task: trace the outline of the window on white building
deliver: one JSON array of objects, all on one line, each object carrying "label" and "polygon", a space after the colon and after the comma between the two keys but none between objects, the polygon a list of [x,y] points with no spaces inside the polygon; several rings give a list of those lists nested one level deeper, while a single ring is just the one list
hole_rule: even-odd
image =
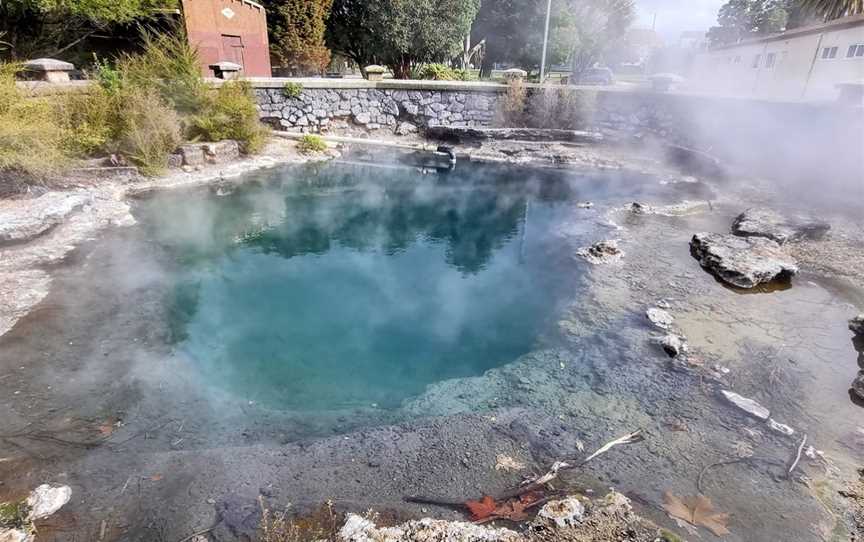
[{"label": "window on white building", "polygon": [[733,59],[733,63],[736,64],[740,64],[742,60],[742,58],[740,55],[736,55]]},{"label": "window on white building", "polygon": [[823,48],[822,53],[822,59],[833,59],[837,57],[838,47],[834,46],[835,47],[827,47]]},{"label": "window on white building", "polygon": [[752,69],[753,67],[754,69],[759,67],[761,59],[761,55],[757,54],[758,55],[755,55],[752,65]]},{"label": "window on white building", "polygon": [[864,44],[854,44],[849,46],[847,53],[847,58],[860,57],[864,57]]},{"label": "window on white building", "polygon": [[770,69],[774,67],[776,59],[776,54],[774,53],[769,53],[766,55],[765,62],[765,68]]}]

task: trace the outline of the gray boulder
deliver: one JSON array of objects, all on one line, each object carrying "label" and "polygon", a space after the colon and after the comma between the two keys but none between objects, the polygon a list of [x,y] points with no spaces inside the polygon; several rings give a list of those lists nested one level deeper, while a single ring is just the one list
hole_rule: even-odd
[{"label": "gray boulder", "polygon": [[768,238],[780,244],[797,241],[803,239],[820,239],[831,229],[828,223],[804,217],[785,217],[774,211],[766,208],[751,208],[740,214],[735,220],[732,227],[732,232],[736,235],[746,237],[754,236]]},{"label": "gray boulder", "polygon": [[778,280],[787,280],[798,273],[799,269],[795,261],[783,252],[777,242],[761,237],[738,237],[733,235],[710,233],[696,233],[690,243],[691,253],[704,268],[725,282],[737,287],[750,289],[760,284]]},{"label": "gray boulder", "polygon": [[855,335],[864,337],[864,313],[863,313],[849,320],[849,328],[853,333]]},{"label": "gray boulder", "polygon": [[858,398],[864,400],[864,371],[861,371],[853,381],[851,385],[852,390]]},{"label": "gray boulder", "polygon": [[674,323],[674,317],[666,311],[658,308],[653,307],[646,310],[646,316],[652,324],[661,329],[667,330],[671,328]]},{"label": "gray boulder", "polygon": [[588,247],[579,248],[577,254],[593,264],[605,264],[614,263],[621,260],[624,253],[619,247],[616,240],[607,240],[598,242]]}]

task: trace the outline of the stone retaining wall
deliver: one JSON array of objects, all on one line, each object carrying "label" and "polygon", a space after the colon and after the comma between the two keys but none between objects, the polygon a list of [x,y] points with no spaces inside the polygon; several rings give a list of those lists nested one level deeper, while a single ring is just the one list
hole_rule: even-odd
[{"label": "stone retaining wall", "polygon": [[304,88],[297,97],[292,97],[282,88],[255,88],[262,120],[277,128],[317,132],[337,128],[346,129],[354,126],[368,130],[386,129],[401,135],[417,132],[421,128],[440,125],[466,127],[490,126],[495,116],[498,93],[476,92],[453,90],[409,90],[364,88],[344,89]]}]

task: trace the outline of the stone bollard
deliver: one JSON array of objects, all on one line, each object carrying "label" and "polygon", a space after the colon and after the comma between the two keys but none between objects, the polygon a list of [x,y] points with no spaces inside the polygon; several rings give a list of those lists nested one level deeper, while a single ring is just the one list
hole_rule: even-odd
[{"label": "stone bollard", "polygon": [[527,77],[528,73],[524,70],[516,68],[511,68],[503,72],[504,79],[507,81],[519,80],[523,80]]},{"label": "stone bollard", "polygon": [[233,79],[242,73],[243,68],[241,65],[227,61],[223,61],[208,66],[213,71],[216,78],[227,80]]},{"label": "stone bollard", "polygon": [[365,72],[368,80],[371,81],[379,81],[383,80],[386,69],[385,67],[377,65],[370,65],[365,68]]},{"label": "stone bollard", "polygon": [[70,63],[54,59],[46,58],[41,58],[26,62],[24,65],[25,70],[36,73],[39,80],[54,83],[68,82],[70,80],[69,73],[76,68]]}]

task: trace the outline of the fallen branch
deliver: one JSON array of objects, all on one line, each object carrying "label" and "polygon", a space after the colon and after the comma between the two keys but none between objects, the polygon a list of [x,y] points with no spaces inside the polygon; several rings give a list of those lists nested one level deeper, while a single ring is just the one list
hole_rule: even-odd
[{"label": "fallen branch", "polygon": [[[641,442],[644,438],[641,430],[637,430],[607,443],[583,460],[579,461],[573,460],[564,460],[556,461],[545,474],[523,482],[519,487],[503,494],[494,499],[494,502],[503,502],[521,497],[526,494],[541,490],[546,491],[546,485],[556,479],[561,471],[580,467],[617,446]],[[441,506],[460,509],[466,509],[466,502],[434,497],[416,496],[407,496],[403,499],[408,502]]]},{"label": "fallen branch", "polygon": [[785,467],[784,463],[775,459],[755,457],[746,457],[744,458],[739,458],[712,463],[707,465],[701,470],[696,483],[697,490],[700,494],[704,494],[702,487],[703,478],[708,471],[716,467],[724,466],[741,463],[751,463],[760,462],[775,466],[781,466]]},{"label": "fallen branch", "polygon": [[580,466],[597,457],[605,453],[614,447],[620,445],[632,444],[640,442],[644,440],[641,429],[609,442],[603,446],[580,463]]},{"label": "fallen branch", "polygon": [[805,434],[800,444],[797,449],[797,452],[790,464],[786,473],[787,479],[792,473],[795,469],[800,461],[803,450],[809,436]]}]

